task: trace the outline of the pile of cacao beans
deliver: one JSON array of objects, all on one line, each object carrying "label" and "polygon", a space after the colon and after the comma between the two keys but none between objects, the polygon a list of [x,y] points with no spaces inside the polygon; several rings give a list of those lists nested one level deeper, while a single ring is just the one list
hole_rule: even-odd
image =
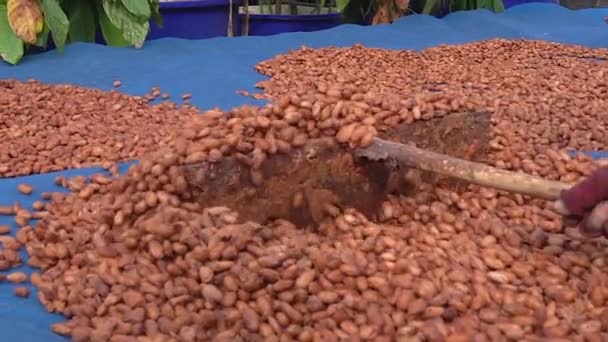
[{"label": "pile of cacao beans", "polygon": [[[569,149],[606,149],[605,117],[608,112],[608,51],[536,41],[493,40],[463,45],[437,47],[420,52],[361,48],[300,49],[259,64],[258,69],[272,78],[260,85],[272,102],[264,107],[243,106],[227,112],[212,109],[197,116],[196,109],[165,104],[155,107],[123,95],[70,88],[69,93],[85,94],[77,112],[68,111],[71,96],[61,95],[61,88],[32,83],[6,82],[1,86],[47,89],[21,103],[15,96],[8,103],[16,120],[0,127],[13,135],[2,151],[35,138],[26,150],[0,155],[10,166],[3,175],[18,174],[140,157],[124,176],[99,175],[56,180],[70,192],[48,193],[30,210],[17,204],[1,207],[0,214],[13,215],[19,228],[14,236],[2,235],[1,269],[6,271],[6,281],[35,284],[38,299],[48,311],[64,314],[69,320],[52,326],[53,331],[79,341],[602,341],[608,338],[608,255],[605,241],[584,239],[574,227],[567,227],[549,202],[472,186],[462,192],[423,183],[413,197],[388,196],[376,218],[366,217],[351,208],[329,207],[319,226],[299,227],[281,218],[268,222],[243,221],[230,207],[209,207],[198,201],[198,190],[189,186],[184,164],[219,161],[233,155],[251,168],[251,176],[263,187],[261,167],[268,156],[288,153],[314,139],[326,139],[350,148],[362,147],[387,128],[470,110],[486,110],[493,113],[489,159],[495,166],[568,182],[576,182],[597,167],[600,162],[567,153]],[[60,113],[93,124],[86,130],[75,129],[66,143],[51,143],[49,123],[56,122],[56,131],[71,121]],[[39,269],[26,280],[23,273],[11,273],[9,268],[23,263],[17,251],[23,247],[29,255],[28,264]],[[54,115],[36,117],[47,101],[58,102]],[[55,164],[49,148],[64,148],[65,159]],[[120,149],[110,134],[125,129]],[[125,110],[113,106],[122,103],[137,103]],[[104,114],[110,124],[93,125]],[[166,133],[145,135],[153,126]],[[103,152],[93,153],[90,144],[100,144]],[[21,193],[33,193],[31,188],[22,184]],[[15,287],[15,295],[27,297],[23,290]],[[125,117],[141,119],[133,125]],[[42,127],[47,133],[35,134]]]},{"label": "pile of cacao beans", "polygon": [[[147,103],[156,99],[167,99],[168,95],[160,92],[159,87],[153,87],[150,92],[144,96],[127,96],[115,91],[108,92],[69,85],[47,85],[37,81],[20,82],[12,80],[0,80],[0,137],[0,177],[22,176],[74,168],[104,165],[110,167],[115,162],[134,159],[164,143],[167,139],[171,139],[183,124],[200,112],[186,104],[180,107],[173,103],[166,101],[152,105]],[[116,81],[113,86],[120,87],[120,82]]]}]

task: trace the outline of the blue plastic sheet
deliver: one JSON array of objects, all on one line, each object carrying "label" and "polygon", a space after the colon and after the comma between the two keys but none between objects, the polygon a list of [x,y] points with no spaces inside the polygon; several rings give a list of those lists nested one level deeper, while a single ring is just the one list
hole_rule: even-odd
[{"label": "blue plastic sheet", "polygon": [[[256,101],[236,94],[237,90],[254,91],[253,85],[264,78],[252,69],[256,63],[304,45],[311,47],[346,46],[358,43],[371,47],[418,50],[440,44],[455,44],[494,38],[528,38],[583,45],[591,47],[608,47],[608,26],[604,21],[608,9],[595,9],[572,11],[555,5],[538,3],[516,6],[499,15],[484,10],[451,14],[441,20],[424,16],[409,16],[391,25],[368,27],[345,25],[325,31],[310,33],[293,33],[270,37],[217,38],[199,41],[164,39],[151,41],[142,50],[114,48],[89,44],[75,44],[68,47],[62,56],[53,51],[41,55],[29,56],[17,67],[0,64],[0,79],[25,79],[32,78],[51,83],[68,83],[109,90],[114,80],[122,80],[121,91],[136,95],[144,95],[155,85],[175,96],[188,92],[193,94],[191,103],[202,108],[218,107],[225,109]],[[12,285],[0,282],[0,328],[2,341],[65,341],[49,331],[49,324],[62,320],[60,316],[46,313],[34,294],[28,299],[17,299],[12,293]],[[42,191],[61,191],[52,182],[59,173],[66,176],[91,174],[101,169],[85,169],[10,179],[0,179],[0,205],[6,205],[18,200],[27,208]],[[23,181],[35,187],[34,196],[22,196],[16,190],[17,185]],[[0,224],[13,223],[11,218],[0,217]],[[32,270],[24,266],[26,273]]]}]

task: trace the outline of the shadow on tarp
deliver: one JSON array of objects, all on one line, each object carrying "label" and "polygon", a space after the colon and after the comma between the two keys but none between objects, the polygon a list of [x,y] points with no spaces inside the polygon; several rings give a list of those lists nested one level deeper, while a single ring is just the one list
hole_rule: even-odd
[{"label": "shadow on tarp", "polygon": [[[329,30],[310,33],[291,33],[270,37],[215,38],[197,41],[166,39],[151,41],[141,50],[115,48],[91,44],[72,44],[61,56],[54,51],[27,57],[18,67],[0,63],[0,79],[13,78],[23,80],[33,78],[50,83],[68,83],[109,90],[115,80],[122,80],[120,91],[135,95],[143,95],[156,85],[175,98],[184,93],[193,93],[191,103],[203,109],[217,106],[223,109],[261,102],[236,94],[237,90],[255,91],[254,84],[266,78],[256,73],[253,67],[258,62],[300,47],[350,46],[356,43],[378,48],[419,50],[441,44],[463,43],[493,38],[522,38],[537,39],[596,47],[608,47],[608,26],[604,22],[608,9],[594,9],[573,11],[550,4],[527,4],[514,7],[499,16],[485,10],[453,13],[442,19],[416,15],[404,18],[393,24],[370,27],[343,25]],[[29,299],[16,298],[12,293],[13,285],[2,282],[0,286],[0,329],[3,341],[18,342],[22,341],[47,342],[67,340],[49,331],[49,324],[63,320],[60,316],[46,313],[33,292]],[[0,180],[0,205],[7,205],[19,200],[27,208],[45,191],[62,191],[52,182],[56,176],[90,175],[102,171],[98,168],[91,168]],[[36,191],[32,196],[20,195],[16,189],[19,183],[30,183]],[[16,231],[11,217],[0,217],[0,224],[11,224]],[[608,153],[593,152],[607,157]],[[31,268],[23,267],[26,272],[31,272]],[[122,166],[123,171],[127,168],[127,164]]]}]

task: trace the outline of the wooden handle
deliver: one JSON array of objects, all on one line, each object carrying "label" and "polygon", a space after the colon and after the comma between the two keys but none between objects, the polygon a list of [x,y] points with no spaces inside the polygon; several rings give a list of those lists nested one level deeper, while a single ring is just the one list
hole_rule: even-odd
[{"label": "wooden handle", "polygon": [[518,172],[512,172],[499,169],[483,164],[464,160],[406,145],[375,138],[372,144],[366,148],[357,150],[355,154],[373,160],[393,160],[407,166],[455,178],[479,185],[518,194],[527,195],[548,200],[558,200],[561,191],[568,189],[571,185],[561,182],[548,180]]}]

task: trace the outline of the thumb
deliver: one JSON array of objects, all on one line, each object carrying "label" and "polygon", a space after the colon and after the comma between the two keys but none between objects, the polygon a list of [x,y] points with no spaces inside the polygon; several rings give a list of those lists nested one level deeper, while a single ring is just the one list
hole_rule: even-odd
[{"label": "thumb", "polygon": [[602,201],[596,205],[583,222],[581,227],[581,231],[584,235],[593,236],[604,235],[604,226],[608,224],[608,201]]}]

